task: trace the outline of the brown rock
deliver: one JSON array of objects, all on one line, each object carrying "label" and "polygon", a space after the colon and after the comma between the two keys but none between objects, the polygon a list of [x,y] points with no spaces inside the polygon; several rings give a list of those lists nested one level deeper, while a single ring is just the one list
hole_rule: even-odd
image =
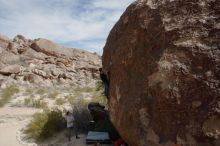
[{"label": "brown rock", "polygon": [[[219,24],[220,6],[220,1],[212,1],[206,0],[202,1],[190,0],[156,0],[140,0],[131,4],[111,31],[104,48],[103,59],[103,69],[108,76],[110,81],[109,109],[111,119],[117,129],[126,142],[131,146],[143,146],[164,145],[169,142],[176,143],[179,135],[179,141],[184,141],[184,146],[187,146],[192,144],[199,145],[211,144],[214,140],[209,138],[203,131],[203,123],[211,117],[215,116],[219,117],[219,111],[215,110],[220,98],[220,32]],[[196,104],[194,101],[200,101]],[[151,136],[149,137],[149,130]]]},{"label": "brown rock", "polygon": [[15,43],[11,42],[9,42],[7,48],[9,51],[15,54],[19,53],[18,52],[18,49],[19,45]]},{"label": "brown rock", "polygon": [[220,139],[220,117],[212,116],[214,117],[210,117],[210,119],[206,120],[203,124],[203,128],[202,128],[205,135],[207,135],[209,137],[216,139]]},{"label": "brown rock", "polygon": [[0,70],[0,74],[6,75],[17,74],[21,72],[22,68],[20,65],[15,65],[17,64],[13,65],[10,65],[5,67]]},{"label": "brown rock", "polygon": [[2,51],[4,51],[6,50],[1,47],[0,48],[0,54],[4,52]]},{"label": "brown rock", "polygon": [[47,73],[45,71],[37,69],[33,69],[32,72],[33,73],[42,77],[47,78]]},{"label": "brown rock", "polygon": [[44,54],[40,52],[36,52],[35,50],[31,49],[27,49],[27,51],[25,51],[23,55],[28,56],[28,57],[37,59],[44,60],[47,56]]},{"label": "brown rock", "polygon": [[4,52],[0,54],[0,62],[6,64],[13,64],[20,61],[20,57],[10,52]]},{"label": "brown rock", "polygon": [[8,44],[10,41],[11,40],[7,37],[3,35],[0,35],[0,47],[5,48],[6,48]]},{"label": "brown rock", "polygon": [[35,43],[32,43],[31,48],[33,48],[35,51],[44,53],[45,54],[51,56],[59,57],[64,56],[71,56],[73,53],[71,49],[64,48],[64,47],[57,44],[49,40],[45,39],[38,39],[33,42]]},{"label": "brown rock", "polygon": [[17,41],[21,41],[26,42],[27,41],[25,37],[22,35],[18,35],[12,40],[16,42]]},{"label": "brown rock", "polygon": [[[11,79],[17,83],[26,84],[26,82],[23,82],[23,79],[33,84],[48,86],[53,86],[52,82],[55,83],[59,80],[58,78],[59,74],[61,79],[65,82],[65,86],[70,86],[70,84],[78,80],[79,83],[84,85],[85,84],[92,85],[96,82],[95,77],[89,76],[85,78],[86,70],[80,70],[76,71],[77,68],[87,68],[90,70],[94,70],[96,74],[98,73],[97,68],[101,66],[101,61],[99,55],[77,49],[67,48],[61,46],[51,41],[44,39],[30,40],[21,35],[17,35],[13,40],[3,36],[0,36],[0,71],[1,69],[0,77],[7,81],[7,80]],[[20,66],[24,66],[24,70],[20,71],[13,67],[7,68],[7,66],[16,65]],[[9,85],[14,82],[10,82],[6,84]],[[5,77],[6,74],[9,77]],[[42,78],[44,80],[42,83]]]},{"label": "brown rock", "polygon": [[43,80],[40,76],[33,74],[28,74],[24,76],[24,80],[27,81],[29,81],[31,83],[37,83],[43,81]]}]

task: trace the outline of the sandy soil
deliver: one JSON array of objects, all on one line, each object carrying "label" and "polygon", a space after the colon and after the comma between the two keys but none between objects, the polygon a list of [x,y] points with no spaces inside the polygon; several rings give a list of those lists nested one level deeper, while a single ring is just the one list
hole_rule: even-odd
[{"label": "sandy soil", "polygon": [[[91,144],[89,145],[86,144],[86,135],[79,135],[80,139],[75,139],[75,137],[72,138],[71,141],[68,141],[66,137],[64,135],[66,134],[63,132],[59,134],[55,137],[50,140],[47,141],[46,144],[40,144],[37,146],[95,146]],[[102,146],[113,146],[111,145],[106,145],[102,144],[104,145],[99,145]]]},{"label": "sandy soil", "polygon": [[20,107],[22,108],[13,107],[9,107],[8,105],[4,106],[6,107],[0,108],[0,146],[23,146],[22,142],[20,139],[20,131],[29,121],[32,115],[39,110],[32,108],[26,108]]},{"label": "sandy soil", "polygon": [[[21,133],[21,129],[24,128],[27,123],[31,120],[31,116],[35,113],[41,111],[38,109],[33,108],[17,107],[11,107],[8,105],[4,106],[6,107],[0,108],[0,146],[86,146],[86,135],[80,135],[80,139],[76,139],[73,137],[70,142],[69,142],[65,136],[65,132],[62,132],[58,134],[54,137],[44,143],[39,144],[33,143],[29,143],[21,140],[22,135]],[[104,146],[113,146],[111,145],[101,145]]]}]

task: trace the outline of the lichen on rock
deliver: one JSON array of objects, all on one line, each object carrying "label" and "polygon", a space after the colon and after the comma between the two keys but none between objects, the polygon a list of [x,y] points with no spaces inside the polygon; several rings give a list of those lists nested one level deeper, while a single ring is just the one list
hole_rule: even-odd
[{"label": "lichen on rock", "polygon": [[[185,146],[192,145],[213,145],[217,146],[219,139],[218,133],[216,127],[212,127],[213,131],[208,131],[207,124],[212,116],[219,118],[220,88],[220,29],[218,26],[220,18],[220,1],[213,0],[139,0],[130,5],[113,28],[110,33],[107,40],[102,58],[103,69],[109,77],[109,110],[112,121],[117,129],[128,144],[132,146],[147,146],[177,144]],[[151,133],[151,139],[147,138],[147,134]]]}]

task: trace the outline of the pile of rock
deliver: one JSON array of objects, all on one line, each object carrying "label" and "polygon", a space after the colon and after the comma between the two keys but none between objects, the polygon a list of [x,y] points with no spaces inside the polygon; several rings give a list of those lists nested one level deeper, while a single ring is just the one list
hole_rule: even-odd
[{"label": "pile of rock", "polygon": [[39,85],[45,86],[49,86],[61,83],[67,85],[73,84],[81,86],[90,85],[95,83],[95,80],[98,76],[98,69],[101,65],[100,57],[96,54],[81,50],[77,49],[70,48],[66,48],[46,39],[38,39],[34,40],[26,39],[23,35],[18,35],[12,40],[6,37],[1,35],[0,38],[0,78],[3,84],[6,78],[10,78],[11,80],[15,80],[18,84],[26,82],[35,83]]}]

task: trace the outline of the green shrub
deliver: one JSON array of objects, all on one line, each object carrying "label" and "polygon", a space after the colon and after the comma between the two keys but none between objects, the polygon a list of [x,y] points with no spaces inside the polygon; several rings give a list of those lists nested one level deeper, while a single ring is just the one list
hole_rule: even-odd
[{"label": "green shrub", "polygon": [[33,89],[29,88],[27,89],[26,89],[25,93],[26,91],[26,95],[31,95],[33,93]]},{"label": "green shrub", "polygon": [[98,102],[103,105],[106,106],[107,106],[107,102],[108,102],[107,98],[104,94],[104,88],[103,84],[101,80],[97,80],[96,85],[96,91],[93,95],[92,100],[92,102]]},{"label": "green shrub", "polygon": [[66,98],[64,99],[68,101],[67,102],[71,104],[71,105],[75,103],[77,98],[75,95],[70,95],[63,97]]},{"label": "green shrub", "polygon": [[101,104],[102,105],[107,106],[108,100],[106,99],[108,98],[101,94],[94,94],[92,98],[92,102],[97,102]]},{"label": "green shrub", "polygon": [[75,97],[82,97],[83,96],[82,92],[78,90],[79,91],[75,91],[74,93]]},{"label": "green shrub", "polygon": [[25,98],[24,101],[24,105],[29,106],[32,104],[33,99],[31,98]]},{"label": "green shrub", "polygon": [[45,94],[46,91],[43,89],[41,88],[37,90],[36,93],[36,94],[41,95]]},{"label": "green shrub", "polygon": [[41,113],[37,113],[33,115],[33,119],[31,121],[27,126],[24,131],[25,137],[28,139],[34,139],[39,141],[44,140],[51,137],[56,133],[60,131],[65,128],[65,121],[62,116],[62,112],[60,110],[46,111],[46,110]]},{"label": "green shrub", "polygon": [[41,100],[33,100],[33,107],[38,108],[43,108],[41,109],[47,108],[47,103],[45,101]]},{"label": "green shrub", "polygon": [[94,89],[93,88],[88,86],[83,86],[85,87],[77,87],[75,90],[76,93],[81,93],[85,92],[89,93],[94,91]]},{"label": "green shrub", "polygon": [[30,98],[25,98],[24,101],[24,105],[30,107],[40,108],[44,109],[47,108],[47,103],[45,101],[38,99],[33,99],[32,97]]},{"label": "green shrub", "polygon": [[0,107],[3,107],[11,98],[14,94],[19,93],[19,88],[16,86],[10,86],[6,88],[2,91],[1,96],[0,103]]},{"label": "green shrub", "polygon": [[57,98],[55,101],[56,104],[58,105],[62,105],[67,102],[66,101],[64,98],[63,98]]},{"label": "green shrub", "polygon": [[60,94],[56,91],[52,92],[51,91],[48,95],[48,98],[54,99]]},{"label": "green shrub", "polygon": [[88,93],[93,91],[93,88],[88,86],[84,86],[86,87],[81,88],[81,92],[88,92]]},{"label": "green shrub", "polygon": [[75,123],[79,132],[83,132],[84,133],[88,132],[90,128],[90,124],[89,124],[92,119],[91,115],[90,114],[90,113],[87,108],[88,104],[88,102],[83,99],[78,98],[75,102],[70,105],[73,107],[73,114],[75,118]]},{"label": "green shrub", "polygon": [[104,86],[101,80],[97,80],[96,83],[96,91],[98,92],[102,92],[103,95],[104,93]]}]

